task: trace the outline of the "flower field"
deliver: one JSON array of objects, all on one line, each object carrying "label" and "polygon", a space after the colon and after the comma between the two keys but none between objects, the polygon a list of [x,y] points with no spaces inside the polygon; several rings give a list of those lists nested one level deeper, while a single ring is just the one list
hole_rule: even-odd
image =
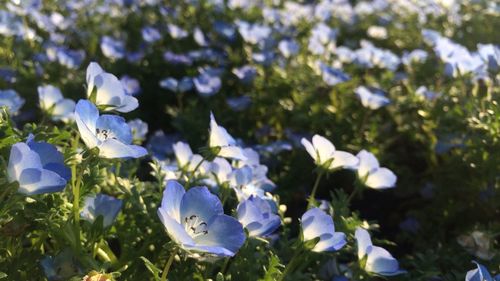
[{"label": "flower field", "polygon": [[483,0],[326,0],[316,1],[268,0],[67,0],[5,0],[0,2],[0,280],[97,281],[126,280],[204,280],[227,281],[317,280],[500,281],[500,2]]}]

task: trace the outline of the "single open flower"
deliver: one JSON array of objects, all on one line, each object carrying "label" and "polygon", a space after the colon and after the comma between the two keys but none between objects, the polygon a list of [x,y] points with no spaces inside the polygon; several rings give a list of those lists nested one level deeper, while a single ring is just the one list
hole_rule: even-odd
[{"label": "single open flower", "polygon": [[[130,112],[138,107],[138,100],[134,97],[130,95],[127,95],[122,83],[115,75],[105,72],[96,62],[91,62],[88,67],[86,75],[87,87],[87,97],[105,110],[115,110],[121,112]],[[95,91],[95,97],[93,97],[94,89]]]},{"label": "single open flower", "polygon": [[302,233],[304,242],[319,238],[319,240],[311,250],[315,252],[335,251],[339,250],[347,243],[345,234],[341,232],[335,232],[335,229],[332,217],[320,209],[318,208],[313,208],[304,213],[301,219]]},{"label": "single open flower", "polygon": [[103,194],[98,194],[96,195],[86,196],[83,209],[80,214],[83,219],[88,221],[93,222],[100,216],[104,217],[103,218],[103,227],[107,227],[111,225],[114,221],[118,214],[122,206],[122,200]]},{"label": "single open flower", "polygon": [[210,119],[210,126],[209,147],[217,150],[217,156],[228,158],[232,158],[238,160],[247,160],[243,153],[242,149],[236,145],[236,142],[232,136],[228,133],[226,129],[218,125],[212,113]]},{"label": "single open flower", "polygon": [[360,261],[364,260],[364,264],[363,269],[367,272],[385,276],[392,276],[400,274],[405,273],[405,271],[399,269],[399,263],[388,251],[381,247],[375,246],[372,243],[370,235],[365,229],[358,227],[355,233],[355,237],[357,241],[358,253],[358,257]]},{"label": "single open flower", "polygon": [[331,142],[325,138],[319,135],[314,135],[312,139],[312,143],[307,140],[308,139],[302,138],[301,141],[302,145],[306,148],[306,150],[309,154],[315,161],[316,165],[323,167],[327,169],[332,170],[347,167],[347,168],[356,166],[358,164],[358,160],[355,156],[350,153],[342,151],[336,150],[335,146]]},{"label": "single open flower", "polygon": [[268,201],[252,195],[246,200],[240,203],[237,208],[238,220],[242,223],[243,227],[247,229],[249,236],[254,237],[265,237],[271,234],[280,226],[281,222],[280,217],[274,213],[271,206]]},{"label": "single open flower", "polygon": [[359,97],[363,106],[373,110],[375,110],[386,105],[390,103],[390,100],[385,96],[383,91],[378,89],[370,89],[366,87],[362,86],[360,86],[354,90],[355,94]]},{"label": "single open flower", "polygon": [[359,159],[359,165],[357,171],[359,179],[367,186],[371,188],[378,189],[383,189],[392,188],[395,186],[397,179],[396,175],[390,170],[384,167],[380,167],[379,163],[375,156],[371,153],[365,150],[361,150],[357,155]]},{"label": "single open flower", "polygon": [[75,119],[82,138],[86,145],[91,149],[95,147],[99,148],[99,155],[104,158],[138,158],[147,154],[146,149],[140,146],[135,145],[131,145],[133,138],[131,129],[122,117],[114,115],[105,115],[99,116],[99,112],[95,105],[87,100],[80,100],[77,104],[75,110]]},{"label": "single open flower", "polygon": [[68,122],[69,120],[73,119],[73,115],[75,106],[75,102],[73,100],[64,98],[59,88],[49,85],[45,86],[40,86],[37,88],[38,92],[40,108],[49,114],[53,120],[58,121]]},{"label": "single open flower", "polygon": [[21,142],[13,145],[11,149],[8,168],[8,177],[10,182],[18,181],[19,185],[19,192],[28,195],[39,194],[62,191],[71,177],[71,172],[69,168],[64,165],[64,159],[62,154],[52,145],[45,142],[38,142],[34,141],[34,136],[30,135],[25,143]]},{"label": "single open flower", "polygon": [[167,182],[162,201],[161,206],[158,210],[158,214],[169,236],[184,250],[209,254],[217,256],[234,256],[246,239],[242,225],[234,218],[223,213],[223,207],[218,197],[214,195],[205,187],[195,187],[191,188],[186,192],[184,188],[176,181],[171,180]]}]

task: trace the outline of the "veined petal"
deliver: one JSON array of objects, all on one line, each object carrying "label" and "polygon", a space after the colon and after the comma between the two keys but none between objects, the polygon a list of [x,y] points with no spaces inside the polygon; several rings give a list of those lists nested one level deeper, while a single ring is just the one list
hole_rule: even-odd
[{"label": "veined petal", "polygon": [[8,171],[9,181],[11,182],[19,180],[22,171],[29,168],[42,169],[42,164],[39,156],[36,152],[32,151],[28,145],[22,142],[13,145],[11,149],[9,160]]},{"label": "veined petal", "polygon": [[132,143],[133,135],[129,125],[128,125],[123,117],[115,115],[104,114],[99,117],[96,122],[96,128],[99,129],[99,132],[106,130],[109,137],[113,137],[124,144],[128,144]]},{"label": "veined petal", "polygon": [[228,250],[235,254],[243,244],[246,238],[242,226],[235,218],[221,214],[213,217],[208,223],[207,234],[198,236],[194,239],[196,243],[205,246],[213,246],[222,247]]},{"label": "veined petal", "polygon": [[23,170],[19,178],[19,192],[24,194],[31,195],[47,193],[52,192],[57,192],[62,190],[66,185],[66,180],[61,177],[56,173],[45,169],[28,168]]},{"label": "veined petal", "polygon": [[182,225],[173,218],[168,215],[166,211],[161,206],[157,212],[159,217],[165,228],[172,240],[179,244],[194,245],[194,241],[188,234]]},{"label": "veined petal", "polygon": [[180,213],[180,209],[181,201],[185,193],[184,187],[174,180],[168,180],[163,195],[161,207],[169,216],[175,220],[180,223],[181,222]]},{"label": "veined petal", "polygon": [[210,192],[207,187],[193,187],[186,192],[183,197],[180,206],[180,210],[181,222],[184,218],[188,218],[195,215],[202,221],[206,223],[213,217],[219,215],[223,214],[223,208],[221,203],[218,197]]},{"label": "veined petal", "polygon": [[139,158],[147,154],[147,150],[141,146],[133,145],[128,145],[114,139],[106,139],[99,147],[99,155],[104,158]]},{"label": "veined petal", "polygon": [[99,142],[95,135],[96,131],[96,122],[99,117],[99,113],[97,108],[92,103],[87,100],[81,100],[76,104],[75,111],[75,119],[81,136],[86,145],[90,148],[96,147]]},{"label": "veined petal", "polygon": [[320,209],[318,208],[313,208],[304,213],[301,219],[302,229],[303,236],[305,241],[311,240],[324,234],[327,233],[333,234],[335,230],[334,231],[334,226],[332,217]]}]

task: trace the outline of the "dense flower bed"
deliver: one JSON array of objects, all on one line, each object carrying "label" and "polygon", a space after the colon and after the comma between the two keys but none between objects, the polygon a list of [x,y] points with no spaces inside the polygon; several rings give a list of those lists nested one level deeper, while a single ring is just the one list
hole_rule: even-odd
[{"label": "dense flower bed", "polygon": [[180,1],[140,0],[90,0],[74,1],[8,0],[0,3],[0,280],[382,280],[500,280],[499,238],[500,234],[500,38],[500,5],[494,1],[467,0],[283,1],[198,0]]}]

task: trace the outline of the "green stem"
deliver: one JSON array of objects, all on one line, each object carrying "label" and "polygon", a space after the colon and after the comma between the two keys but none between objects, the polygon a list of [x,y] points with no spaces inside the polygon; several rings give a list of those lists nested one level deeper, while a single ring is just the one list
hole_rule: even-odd
[{"label": "green stem", "polygon": [[351,201],[355,196],[362,188],[361,184],[357,183],[356,182],[355,187],[353,191],[347,199],[347,202],[350,203]]},{"label": "green stem", "polygon": [[186,188],[188,188],[195,176],[196,171],[198,170],[201,165],[205,160],[205,157],[203,157],[201,161],[200,159],[200,162],[196,165],[194,169],[191,173],[191,175],[188,179],[187,183],[186,184]]},{"label": "green stem", "polygon": [[284,280],[284,279],[288,273],[292,271],[295,266],[296,261],[299,256],[300,256],[301,252],[302,252],[300,247],[296,249],[294,254],[287,265],[286,266],[284,271],[280,278],[277,280],[281,281]]},{"label": "green stem", "polygon": [[172,264],[177,251],[176,252],[175,248],[171,255],[167,261],[163,270],[162,273],[161,277],[161,281],[165,281],[167,277],[169,271]]},{"label": "green stem", "polygon": [[82,177],[82,172],[78,173],[77,168],[77,164],[75,163],[72,167],[72,173],[73,203],[73,211],[75,226],[75,235],[76,247],[77,253],[79,253],[81,244],[80,237],[80,216],[79,212],[80,188]]},{"label": "green stem", "polygon": [[315,182],[311,193],[308,201],[308,207],[306,208],[309,208],[313,206],[315,199],[315,195],[317,191],[320,181],[324,173],[324,171],[319,171]]}]

